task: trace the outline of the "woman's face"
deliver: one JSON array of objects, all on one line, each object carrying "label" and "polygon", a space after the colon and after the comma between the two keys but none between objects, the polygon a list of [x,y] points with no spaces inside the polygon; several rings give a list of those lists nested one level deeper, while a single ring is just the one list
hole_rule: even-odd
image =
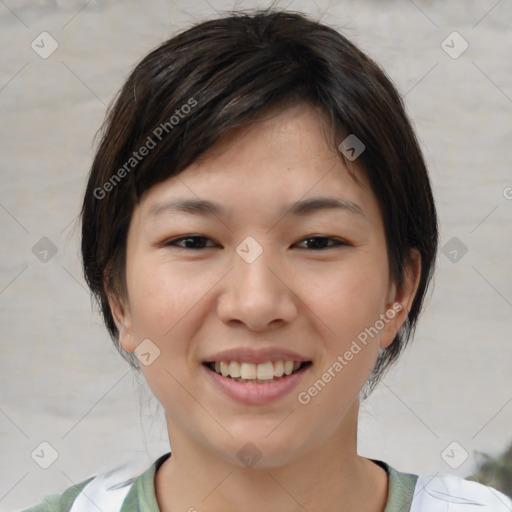
[{"label": "woman's face", "polygon": [[[127,294],[121,307],[111,302],[120,330],[121,346],[138,354],[147,383],[165,410],[173,452],[187,445],[240,465],[247,465],[250,457],[260,459],[258,467],[271,467],[291,461],[349,431],[355,416],[346,412],[357,410],[357,395],[374,367],[379,348],[389,345],[405,317],[415,284],[397,290],[390,278],[383,223],[378,204],[363,173],[356,171],[363,188],[354,181],[339,157],[328,144],[322,130],[329,122],[320,111],[304,103],[231,133],[185,171],[151,188],[134,212],[128,234],[126,272]],[[210,202],[215,211],[204,205],[177,208],[176,201]],[[337,208],[309,202],[313,199],[339,202]],[[289,376],[281,372],[296,368],[300,368]]]}]

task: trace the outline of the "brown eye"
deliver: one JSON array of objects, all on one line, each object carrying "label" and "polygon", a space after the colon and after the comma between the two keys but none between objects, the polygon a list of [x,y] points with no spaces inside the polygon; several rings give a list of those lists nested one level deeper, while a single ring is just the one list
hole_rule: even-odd
[{"label": "brown eye", "polygon": [[[341,240],[336,239],[328,237],[320,236],[310,236],[312,237],[307,237],[303,239],[300,243],[306,242],[309,247],[305,247],[314,250],[321,250],[344,245],[349,245]],[[335,243],[328,246],[326,243],[330,241]]]},{"label": "brown eye", "polygon": [[[195,235],[190,235],[170,240],[164,243],[165,246],[175,246],[186,249],[198,250],[206,247],[205,244],[206,241],[212,241],[208,238],[203,236]],[[211,245],[208,247],[212,247],[215,245]],[[185,245],[179,245],[183,243]]]}]

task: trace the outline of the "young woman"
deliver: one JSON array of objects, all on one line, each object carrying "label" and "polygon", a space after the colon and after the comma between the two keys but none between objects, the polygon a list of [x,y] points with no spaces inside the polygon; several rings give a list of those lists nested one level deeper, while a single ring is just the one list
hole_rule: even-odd
[{"label": "young woman", "polygon": [[105,323],[119,351],[135,369],[140,370],[165,412],[171,450],[140,475],[127,468],[92,477],[30,509],[36,511],[172,512],[179,511],[219,512],[240,510],[410,512],[511,510],[512,501],[492,488],[451,475],[423,476],[399,472],[384,462],[358,456],[356,442],[359,398],[370,392],[404,348],[414,330],[433,271],[438,239],[436,212],[426,167],[399,95],[380,68],[337,31],[297,13],[269,10],[230,16],[198,24],[167,41],[144,58],[127,79],[107,117],[102,138],[90,174],[82,211],[82,249],[85,277],[102,310]]}]

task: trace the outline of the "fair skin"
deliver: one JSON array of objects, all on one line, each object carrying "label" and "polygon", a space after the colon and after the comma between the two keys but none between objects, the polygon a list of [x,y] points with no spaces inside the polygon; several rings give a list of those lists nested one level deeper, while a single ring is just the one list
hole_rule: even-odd
[{"label": "fair skin", "polygon": [[[357,453],[356,441],[359,394],[374,366],[380,348],[387,347],[406,318],[419,282],[420,258],[414,250],[403,286],[397,287],[390,276],[383,223],[378,203],[363,173],[351,164],[363,187],[356,183],[324,135],[330,122],[320,110],[304,103],[267,116],[250,126],[234,130],[182,173],[150,188],[134,211],[127,240],[126,298],[111,298],[111,307],[119,329],[122,348],[133,352],[145,338],[158,347],[161,354],[142,370],[152,392],[164,408],[172,454],[155,475],[155,490],[161,512],[196,509],[202,512],[280,510],[383,512],[387,500],[388,482],[385,470]],[[215,386],[206,365],[217,353],[234,348],[262,351],[289,350],[311,363],[301,371],[294,389],[264,403],[243,403]],[[395,305],[403,306],[307,404],[298,401],[298,394],[310,388],[349,349],[356,337]],[[359,211],[343,208],[320,209],[300,215],[290,213],[286,205],[315,197],[337,197],[353,203]],[[169,210],[161,205],[176,199],[208,200],[224,207],[226,212],[208,216]],[[263,252],[250,264],[236,249],[248,236],[256,240]],[[250,468],[238,455],[248,442],[255,446],[260,459]],[[206,240],[176,241],[180,236],[203,236]],[[319,248],[310,237],[328,237]]]}]

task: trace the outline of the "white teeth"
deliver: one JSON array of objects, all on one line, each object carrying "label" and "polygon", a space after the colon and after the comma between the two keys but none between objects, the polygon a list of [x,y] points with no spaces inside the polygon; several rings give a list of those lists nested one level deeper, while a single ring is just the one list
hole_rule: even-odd
[{"label": "white teeth", "polygon": [[241,376],[241,364],[236,361],[231,361],[229,365],[229,375],[234,378],[240,378]]},{"label": "white teeth", "polygon": [[227,363],[221,360],[220,365],[221,374],[225,377],[229,375],[229,367]]},{"label": "white teeth", "polygon": [[241,378],[246,379],[256,379],[257,373],[256,365],[252,363],[248,363],[244,362],[241,365],[240,370],[240,374]]},{"label": "white teeth", "polygon": [[301,367],[302,362],[295,362],[291,361],[284,361],[268,362],[257,364],[247,362],[229,361],[215,361],[214,366],[215,372],[225,377],[230,377],[240,382],[253,381],[271,381],[277,378],[290,375]]},{"label": "white teeth", "polygon": [[281,377],[284,373],[284,365],[283,361],[278,361],[274,363],[274,375],[277,377]]},{"label": "white teeth", "polygon": [[293,361],[285,361],[284,364],[284,372],[286,375],[290,375],[293,371],[293,365],[294,367]]},{"label": "white teeth", "polygon": [[274,376],[274,367],[272,363],[270,362],[266,362],[268,363],[258,364],[257,367],[257,374],[256,378],[260,380],[271,380]]}]

